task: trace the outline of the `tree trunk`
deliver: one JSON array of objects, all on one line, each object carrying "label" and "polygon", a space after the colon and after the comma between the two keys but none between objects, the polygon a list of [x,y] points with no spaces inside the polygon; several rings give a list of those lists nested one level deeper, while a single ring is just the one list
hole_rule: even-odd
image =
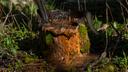
[{"label": "tree trunk", "polygon": [[46,43],[47,47],[47,51],[45,51],[46,57],[47,55],[47,59],[49,63],[56,66],[58,70],[59,69],[64,70],[68,70],[73,68],[77,66],[81,66],[84,61],[82,52],[83,53],[89,53],[90,45],[90,41],[88,36],[87,29],[85,25],[81,23],[74,26],[74,22],[72,22],[65,20],[60,21],[55,23],[50,23],[43,26],[43,32],[45,32]]}]

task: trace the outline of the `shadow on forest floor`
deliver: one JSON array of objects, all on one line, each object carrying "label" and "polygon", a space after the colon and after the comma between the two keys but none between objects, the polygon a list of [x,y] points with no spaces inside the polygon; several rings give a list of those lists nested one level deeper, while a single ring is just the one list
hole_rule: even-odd
[{"label": "shadow on forest floor", "polygon": [[[123,52],[127,54],[125,55],[128,55],[128,40],[126,39],[120,39],[118,38],[120,37],[116,36],[111,37],[113,36],[109,36],[107,40],[108,42],[107,46],[107,50],[108,56],[112,56],[110,55],[115,56],[123,56]],[[88,35],[90,36],[91,44],[91,49],[90,50],[92,53],[100,55],[103,51],[104,52],[106,45],[106,39],[105,34],[101,34],[97,36],[94,35],[94,36],[91,34],[92,35]]]}]

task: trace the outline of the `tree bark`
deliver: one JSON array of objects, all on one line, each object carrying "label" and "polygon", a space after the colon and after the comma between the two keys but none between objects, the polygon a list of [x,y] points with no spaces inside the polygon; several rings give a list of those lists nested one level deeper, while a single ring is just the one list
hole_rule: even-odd
[{"label": "tree bark", "polygon": [[[69,70],[74,67],[79,66],[81,66],[84,61],[82,52],[83,53],[89,53],[90,45],[90,41],[88,35],[86,26],[83,26],[86,24],[80,24],[79,26],[79,24],[76,26],[72,26],[74,25],[70,22],[64,22],[64,21],[68,21],[67,20],[63,20],[63,22],[64,23],[66,24],[61,24],[63,23],[62,22],[58,23],[58,21],[56,25],[55,23],[53,24],[49,23],[49,24],[44,25],[42,29],[45,33],[46,35],[45,34],[47,49],[49,51],[46,51],[47,55],[46,54],[48,62],[57,67],[57,69],[65,70]],[[80,59],[77,59],[78,58]]]}]

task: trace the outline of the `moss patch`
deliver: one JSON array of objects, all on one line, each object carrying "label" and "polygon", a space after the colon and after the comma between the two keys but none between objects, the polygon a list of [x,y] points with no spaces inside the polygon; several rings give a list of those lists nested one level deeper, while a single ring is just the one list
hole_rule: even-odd
[{"label": "moss patch", "polygon": [[49,45],[53,43],[53,38],[52,33],[51,35],[50,33],[46,35],[46,44]]},{"label": "moss patch", "polygon": [[82,53],[89,52],[90,46],[90,40],[89,40],[87,28],[84,23],[80,23],[79,25],[79,29],[81,42],[81,51]]}]

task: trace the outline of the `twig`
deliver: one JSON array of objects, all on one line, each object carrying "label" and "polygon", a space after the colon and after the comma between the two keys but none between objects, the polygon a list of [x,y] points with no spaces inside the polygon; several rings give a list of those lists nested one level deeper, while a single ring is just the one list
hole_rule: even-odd
[{"label": "twig", "polygon": [[[107,30],[105,31],[106,41],[106,45],[104,51],[105,53],[107,51],[108,43],[108,41]],[[106,17],[107,23],[107,25],[109,20],[108,19],[108,12],[109,6],[107,2],[107,0],[106,1]]]},{"label": "twig", "polygon": [[[107,2],[106,3],[106,7],[109,11],[113,21],[113,18],[114,20],[111,9]],[[108,15],[108,14],[107,13],[107,15]]]},{"label": "twig", "polygon": [[124,21],[126,24],[126,20],[124,14],[123,8],[121,6],[121,9],[122,13],[121,13]]},{"label": "twig", "polygon": [[[121,37],[122,36],[118,30],[114,27],[112,23],[110,23],[111,27],[115,30],[118,36],[118,38],[116,42],[114,47],[113,52],[114,54],[116,47],[117,47]],[[106,6],[110,9],[109,5],[106,3]],[[111,14],[111,11],[110,12]],[[112,53],[112,55],[113,55],[113,54]]]},{"label": "twig", "polygon": [[114,52],[110,55],[113,55],[114,54],[117,47],[120,41],[121,36],[118,37],[118,38],[112,51]]},{"label": "twig", "polygon": [[10,9],[7,15],[6,16],[5,21],[4,19],[3,25],[5,25],[8,18],[12,11],[12,3],[10,3]]},{"label": "twig", "polygon": [[120,4],[126,11],[128,14],[128,10],[127,7],[124,6],[120,1],[121,0],[117,0]]},{"label": "twig", "polygon": [[[11,15],[7,15],[9,16],[7,17],[19,16],[21,14],[15,14]],[[0,17],[3,19],[5,19],[7,16],[3,16],[5,17]]]},{"label": "twig", "polygon": [[80,0],[76,0],[78,1],[78,10],[81,11]]},{"label": "twig", "polygon": [[97,59],[96,61],[91,64],[91,68],[92,67],[98,64],[101,60],[107,56],[107,54],[105,50]]},{"label": "twig", "polygon": [[127,5],[128,5],[128,0],[125,0]]},{"label": "twig", "polygon": [[20,29],[20,27],[14,15],[13,17],[14,21],[15,21],[18,28]]},{"label": "twig", "polygon": [[43,22],[46,23],[49,21],[49,20],[46,9],[45,5],[44,1],[45,2],[44,0],[34,0],[37,5],[39,9],[38,8],[38,12],[41,17]]},{"label": "twig", "polygon": [[88,12],[87,11],[86,16],[84,19],[85,25],[87,21],[87,25],[90,29],[95,35],[99,35],[99,31],[98,33],[94,27],[93,28],[93,24],[92,21],[93,23],[92,17],[90,12]]}]

